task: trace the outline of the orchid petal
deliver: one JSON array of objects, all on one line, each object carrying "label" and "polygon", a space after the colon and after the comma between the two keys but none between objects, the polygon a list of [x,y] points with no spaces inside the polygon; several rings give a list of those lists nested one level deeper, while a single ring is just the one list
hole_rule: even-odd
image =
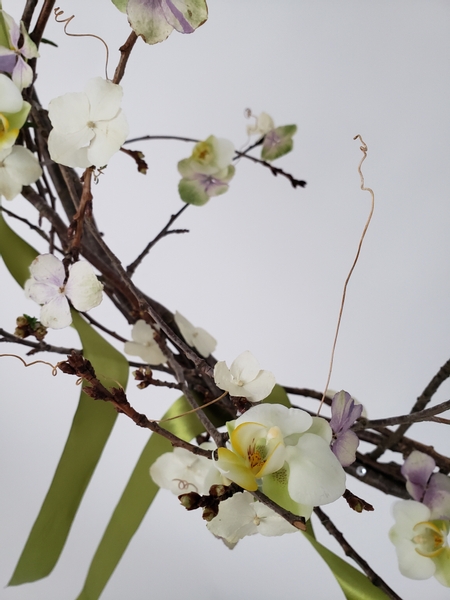
[{"label": "orchid petal", "polygon": [[345,492],[345,473],[336,457],[334,456],[326,442],[318,436],[307,433],[301,436],[296,446],[288,446],[286,450],[290,473],[288,488],[290,496],[298,503],[315,506],[331,503],[338,499]]},{"label": "orchid petal", "polygon": [[64,328],[71,324],[72,320],[69,304],[64,294],[60,293],[47,303],[41,307],[40,318],[41,323],[46,327],[57,329]]},{"label": "orchid petal", "polygon": [[127,13],[129,22],[132,28],[137,35],[143,38],[146,43],[153,44],[164,41],[174,29],[167,21],[163,10],[161,6],[161,0],[129,0],[127,7]]},{"label": "orchid petal", "polygon": [[0,72],[0,113],[17,113],[22,109],[23,103],[22,95],[14,83],[4,74]]},{"label": "orchid petal", "polygon": [[76,310],[83,312],[87,311],[97,306],[102,302],[103,296],[103,284],[97,278],[91,265],[84,261],[79,261],[72,265],[70,269],[69,276],[65,289],[65,293],[72,303]]}]

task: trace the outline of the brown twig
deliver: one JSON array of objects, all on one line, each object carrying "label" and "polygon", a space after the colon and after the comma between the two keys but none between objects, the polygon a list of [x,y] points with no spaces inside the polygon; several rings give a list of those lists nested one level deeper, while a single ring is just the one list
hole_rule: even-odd
[{"label": "brown twig", "polygon": [[[433,396],[439,388],[442,383],[450,377],[450,358],[439,370],[437,374],[433,377],[417,400],[411,410],[411,413],[418,412],[424,409]],[[400,441],[412,423],[406,423],[399,426],[398,429],[390,434],[389,438],[385,439],[382,444],[372,452],[372,458],[378,458],[383,454],[385,450],[389,449],[398,442]]]},{"label": "brown twig", "polygon": [[127,274],[132,277],[136,269],[145,257],[150,251],[153,246],[161,239],[166,236],[170,234],[177,233],[186,233],[190,231],[186,229],[169,230],[169,228],[178,217],[188,208],[189,204],[185,204],[179,211],[171,216],[168,222],[152,241],[150,241],[139,255],[126,269]]},{"label": "brown twig", "polygon": [[306,531],[305,519],[301,516],[295,514],[283,508],[277,504],[269,498],[263,493],[258,490],[256,491],[250,492],[256,499],[270,508],[275,512],[281,516],[292,525],[299,530]]},{"label": "brown twig", "polygon": [[[288,179],[293,187],[306,187],[306,181],[296,179],[291,175],[280,168],[274,166],[270,163],[247,154],[250,148],[243,152],[235,151],[236,158],[246,158],[269,169],[274,176],[281,175]],[[173,140],[197,143],[201,140],[179,136],[174,136],[166,135],[166,136],[150,135],[146,136],[142,136],[128,140],[124,143],[127,144],[140,141],[159,140]]]},{"label": "brown twig", "polygon": [[197,455],[212,459],[215,451],[206,450],[185,441],[162,427],[155,421],[149,420],[146,415],[138,412],[130,405],[123,389],[115,388],[107,389],[97,378],[91,363],[80,354],[76,353],[72,353],[67,357],[67,361],[62,362],[58,364],[58,367],[63,373],[75,375],[90,384],[84,387],[83,391],[89,396],[95,400],[101,400],[109,402],[120,412],[124,414],[140,427],[145,428],[166,438],[173,446],[183,448]]},{"label": "brown twig", "polygon": [[[400,416],[380,419],[375,420],[359,419],[357,423],[351,428],[356,432],[365,429],[377,429],[389,426],[402,424],[411,425],[418,422],[424,421],[433,420],[434,415],[450,410],[450,400],[446,401],[430,408]],[[442,420],[436,422],[445,422],[445,420]]]},{"label": "brown twig", "polygon": [[31,38],[38,47],[39,45],[44,31],[51,14],[56,0],[45,0],[33,31],[30,35]]},{"label": "brown twig", "polygon": [[37,352],[52,352],[65,355],[70,354],[73,352],[80,352],[80,350],[69,348],[55,346],[47,343],[43,341],[39,342],[33,342],[19,337],[6,331],[0,327],[0,334],[4,338],[0,338],[0,342],[8,342],[15,343],[32,348],[34,350],[33,354]]},{"label": "brown twig", "polygon": [[121,55],[120,59],[115,71],[113,79],[113,83],[119,84],[123,77],[125,73],[126,66],[132,50],[138,38],[134,31],[132,31],[126,41],[119,49]]},{"label": "brown twig", "polygon": [[345,554],[355,561],[361,568],[368,578],[374,585],[382,590],[387,596],[393,600],[402,600],[384,581],[354,549],[344,537],[327,515],[323,512],[321,508],[318,507],[314,508],[314,512],[330,535],[332,535],[341,546]]}]

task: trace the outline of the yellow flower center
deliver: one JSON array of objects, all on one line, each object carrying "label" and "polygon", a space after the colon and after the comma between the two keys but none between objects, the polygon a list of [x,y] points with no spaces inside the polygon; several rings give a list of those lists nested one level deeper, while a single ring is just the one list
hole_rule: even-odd
[{"label": "yellow flower center", "polygon": [[198,143],[195,147],[192,154],[192,158],[201,163],[206,164],[211,161],[213,155],[213,151],[211,145],[205,141]]},{"label": "yellow flower center", "polygon": [[418,523],[414,528],[416,534],[412,540],[416,545],[415,551],[422,556],[430,557],[431,558],[439,555],[447,544],[447,537],[450,530],[450,524],[448,521],[440,520],[431,521]]}]

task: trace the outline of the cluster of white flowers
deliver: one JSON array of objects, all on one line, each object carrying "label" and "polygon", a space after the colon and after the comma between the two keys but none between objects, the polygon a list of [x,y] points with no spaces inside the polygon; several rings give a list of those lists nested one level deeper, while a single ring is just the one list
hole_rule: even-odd
[{"label": "cluster of white flowers", "polygon": [[[244,492],[235,495],[220,503],[218,515],[207,523],[207,529],[218,538],[222,539],[229,547],[233,547],[241,538],[258,533],[265,536],[277,536],[297,531],[297,529],[288,523],[271,509],[254,499],[250,493]],[[203,495],[207,495],[211,486],[217,484],[229,484],[229,480],[224,477],[214,462],[203,457],[195,455],[181,448],[175,448],[173,452],[163,454],[150,468],[151,477],[159,487],[169,490],[177,496],[184,493],[193,492]],[[207,443],[200,446],[205,449],[214,449],[213,444]]]},{"label": "cluster of white flowers", "polygon": [[306,518],[310,517],[313,507],[330,503],[338,499],[345,492],[345,473],[330,447],[332,436],[331,428],[324,419],[311,416],[304,411],[278,405],[263,404],[251,408],[236,420],[227,424],[231,442],[227,448],[217,448],[218,460],[214,462],[179,449],[161,456],[150,469],[151,476],[160,487],[166,488],[177,494],[193,491],[206,495],[211,485],[234,482],[245,490],[220,504],[219,514],[208,523],[208,529],[232,546],[242,537],[259,532],[265,535],[280,535],[296,530],[278,515],[255,500],[250,493],[259,489],[282,507]]}]

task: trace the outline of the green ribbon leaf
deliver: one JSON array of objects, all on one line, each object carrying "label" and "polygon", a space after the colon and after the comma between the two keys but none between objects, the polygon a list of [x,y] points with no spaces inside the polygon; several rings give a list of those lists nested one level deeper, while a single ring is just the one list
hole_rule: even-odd
[{"label": "green ribbon leaf", "polygon": [[[61,553],[82,498],[113,427],[117,414],[113,407],[101,401],[94,401],[82,392],[68,438],[50,487],[9,584],[16,585],[37,580],[47,576],[53,569]],[[126,388],[129,368],[125,357],[108,343],[76,312],[72,310],[73,324],[79,335],[83,346],[84,356],[91,361],[98,377],[106,387],[119,384]],[[0,252],[8,269],[17,282],[22,286],[29,277],[29,266],[38,253],[9,227],[0,213]]]},{"label": "green ribbon leaf", "polygon": [[[141,523],[159,489],[150,477],[149,468],[158,457],[173,449],[169,441],[153,433],[143,450],[134,470],[117,505],[91,563],[84,586],[77,600],[94,600],[98,599],[124,553],[128,545]],[[204,429],[197,417],[194,413],[165,423],[164,427],[182,439],[188,441],[200,434]],[[179,415],[191,409],[183,395],[170,408],[163,417],[164,419]]]},{"label": "green ribbon leaf", "polygon": [[388,600],[388,596],[379,588],[372,584],[368,577],[335,554],[316,540],[310,520],[307,524],[307,530],[304,535],[328,565],[340,586],[345,596],[346,600]]}]

